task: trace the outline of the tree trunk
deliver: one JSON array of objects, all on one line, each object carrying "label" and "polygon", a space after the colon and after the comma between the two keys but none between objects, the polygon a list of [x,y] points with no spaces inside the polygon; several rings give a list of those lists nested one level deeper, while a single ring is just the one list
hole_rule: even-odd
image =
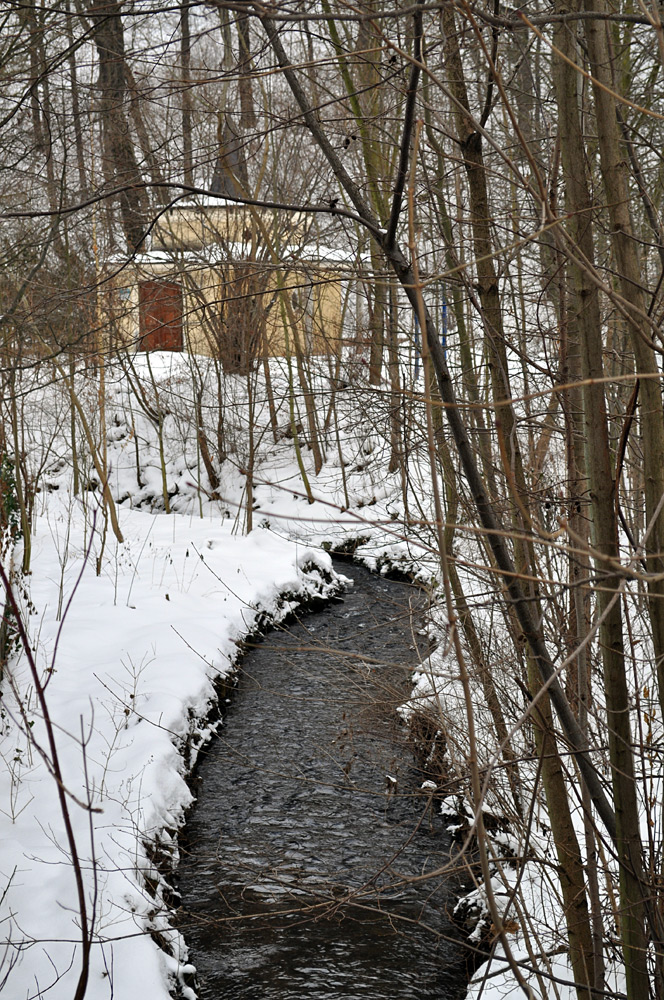
[{"label": "tree trunk", "polygon": [[[649,990],[646,968],[647,941],[644,926],[643,883],[638,811],[629,715],[630,707],[625,668],[621,605],[617,591],[619,580],[607,563],[607,558],[617,560],[619,553],[614,489],[603,378],[603,349],[598,291],[585,269],[573,262],[570,266],[578,308],[581,372],[585,381],[583,392],[587,449],[586,460],[589,473],[596,572],[600,581],[597,594],[598,609],[602,618],[600,629],[612,780],[616,817],[616,830],[620,869],[621,927],[628,996],[633,1000],[647,997]],[[585,155],[577,105],[577,71],[562,58],[554,61],[554,81],[559,108],[559,130],[572,245],[591,263],[594,257],[591,218],[592,203],[585,173]],[[558,47],[572,62],[576,61],[576,42],[566,26],[557,30]]]},{"label": "tree trunk", "polygon": [[194,182],[192,151],[191,85],[190,59],[191,49],[190,22],[189,14],[190,4],[186,2],[180,5],[181,59],[181,72],[182,88],[181,103],[182,125],[183,176],[185,185],[193,186]]},{"label": "tree trunk", "polygon": [[102,122],[104,141],[104,172],[118,190],[117,196],[119,201],[122,224],[129,252],[139,250],[145,237],[147,206],[142,177],[138,165],[126,115],[126,76],[122,0],[97,0],[88,10],[94,29],[94,37],[99,60],[98,84],[100,92],[99,108]]},{"label": "tree trunk", "polygon": [[[646,522],[652,524],[646,548],[648,572],[654,575],[664,574],[664,514],[655,515],[664,491],[664,419],[660,373],[654,351],[648,342],[652,337],[642,285],[643,277],[637,245],[632,229],[626,160],[620,139],[615,96],[610,92],[615,86],[612,77],[607,25],[604,20],[587,20],[585,29],[594,83],[593,89],[603,184],[611,222],[611,239],[622,296],[630,307],[629,330],[638,374],[644,376],[640,383],[641,434],[643,439]],[[664,580],[649,580],[649,608],[657,668],[660,708],[664,715]],[[591,13],[604,13],[604,0],[586,0],[585,9]]]}]

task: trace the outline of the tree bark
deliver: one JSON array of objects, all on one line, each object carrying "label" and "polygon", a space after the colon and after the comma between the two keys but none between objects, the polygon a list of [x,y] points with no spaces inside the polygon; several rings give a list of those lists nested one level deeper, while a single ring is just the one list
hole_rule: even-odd
[{"label": "tree bark", "polygon": [[[622,296],[633,309],[630,319],[629,330],[638,374],[644,376],[640,384],[641,433],[643,442],[646,519],[647,525],[653,521],[646,549],[648,571],[655,576],[664,574],[664,514],[655,515],[664,491],[664,419],[660,373],[654,351],[649,345],[651,333],[643,318],[647,313],[638,248],[632,229],[627,165],[620,138],[616,99],[610,91],[615,89],[612,77],[610,51],[606,22],[597,20],[587,20],[585,30],[593,78],[593,89],[603,184],[611,223],[611,238]],[[664,716],[664,580],[650,579],[649,584],[649,609],[657,669],[660,710]],[[585,0],[585,10],[591,13],[605,13],[604,0]]]},{"label": "tree bark", "polygon": [[[602,617],[600,629],[612,780],[615,807],[618,856],[620,867],[621,929],[628,995],[633,1000],[649,996],[646,966],[647,941],[644,924],[644,891],[638,811],[630,723],[630,706],[625,667],[621,604],[616,595],[620,580],[608,566],[606,558],[617,560],[619,553],[614,481],[609,443],[608,418],[604,390],[603,346],[598,291],[585,269],[572,262],[570,267],[577,305],[581,371],[585,382],[583,392],[585,421],[586,459],[589,474],[593,540],[596,552],[595,569],[600,582],[597,592],[598,608]],[[585,154],[578,110],[577,73],[571,64],[577,60],[577,42],[565,25],[556,31],[557,45],[570,61],[554,60],[554,82],[559,109],[559,129],[570,233],[574,246],[578,247],[586,261],[592,263],[594,256],[592,229],[592,202],[585,169]]]},{"label": "tree bark", "polygon": [[182,88],[181,103],[182,125],[183,175],[185,185],[193,186],[194,180],[192,149],[191,83],[190,59],[191,51],[190,19],[189,15],[190,4],[186,2],[180,5],[181,59],[181,72]]},{"label": "tree bark", "polygon": [[140,172],[126,114],[126,76],[122,0],[97,0],[87,9],[94,28],[94,37],[99,60],[98,84],[100,92],[99,108],[101,116],[104,140],[104,173],[119,189],[118,197],[122,224],[129,252],[139,250],[145,237],[147,207],[143,179]]}]

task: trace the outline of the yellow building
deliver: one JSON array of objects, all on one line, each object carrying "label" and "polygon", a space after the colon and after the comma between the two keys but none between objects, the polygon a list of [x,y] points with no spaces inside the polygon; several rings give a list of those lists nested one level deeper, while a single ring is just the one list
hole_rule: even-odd
[{"label": "yellow building", "polygon": [[168,209],[157,221],[152,231],[152,250],[129,259],[109,261],[107,284],[115,345],[143,351],[172,350],[219,358],[228,371],[248,371],[260,358],[290,354],[332,354],[341,350],[343,258],[336,251],[312,251],[307,245],[307,227],[311,220],[302,215],[286,218],[280,213],[222,202],[208,205],[182,205]]}]

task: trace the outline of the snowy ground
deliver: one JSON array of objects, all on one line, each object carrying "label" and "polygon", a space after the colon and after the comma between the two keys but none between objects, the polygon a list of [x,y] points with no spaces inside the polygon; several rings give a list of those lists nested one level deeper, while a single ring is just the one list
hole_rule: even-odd
[{"label": "snowy ground", "polygon": [[[240,639],[266,620],[277,620],[308,598],[325,596],[340,585],[320,542],[334,546],[351,537],[363,536],[365,561],[376,566],[385,553],[414,565],[411,548],[392,527],[395,510],[385,511],[393,492],[380,463],[367,460],[382,444],[372,430],[349,438],[345,446],[360,453],[343,457],[362,469],[348,478],[355,512],[339,512],[339,462],[331,461],[313,486],[322,503],[307,503],[290,441],[271,447],[256,472],[254,531],[243,535],[245,479],[232,462],[224,464],[223,499],[212,501],[187,424],[191,417],[186,358],[153,356],[143,387],[166,413],[162,430],[172,514],[163,513],[161,460],[155,424],[127,396],[127,385],[117,373],[106,372],[109,467],[124,543],[119,545],[109,528],[101,554],[103,521],[98,492],[73,494],[66,433],[68,398],[62,385],[34,386],[22,402],[28,445],[45,487],[36,500],[30,576],[17,580],[16,591],[47,697],[76,848],[80,857],[93,942],[87,998],[128,1000],[140,994],[159,1000],[189,971],[184,943],[170,927],[151,847],[176,854],[175,834],[192,796],[185,778],[208,731],[206,719],[215,697],[213,682],[232,671]],[[80,914],[71,855],[55,781],[50,774],[48,738],[25,656],[11,658],[3,680],[0,791],[0,916],[5,942],[0,975],[7,997],[72,1000],[81,969]],[[236,380],[226,433],[238,436],[244,418],[241,380]],[[95,385],[82,380],[76,389],[95,412]],[[95,480],[90,456],[79,449],[84,474]],[[14,551],[14,566],[21,564],[21,542]]]},{"label": "snowy ground", "polygon": [[[73,495],[67,437],[69,397],[61,384],[38,386],[22,402],[26,439],[43,486],[36,503],[31,574],[16,585],[40,675],[44,681],[85,885],[87,912],[93,934],[88,1000],[165,1000],[178,981],[184,997],[194,997],[184,982],[189,970],[184,944],[170,926],[151,847],[176,857],[175,833],[192,798],[185,777],[209,731],[205,721],[214,698],[213,681],[231,672],[240,639],[264,620],[283,616],[300,601],[328,594],[337,585],[324,549],[361,539],[357,554],[371,569],[395,564],[429,582],[438,573],[430,535],[422,525],[430,516],[425,458],[415,445],[409,457],[408,501],[412,524],[404,528],[404,483],[386,471],[389,450],[385,403],[378,414],[369,394],[339,392],[336,433],[327,433],[323,470],[314,477],[310,453],[302,452],[316,502],[310,505],[287,433],[276,443],[265,430],[257,448],[251,534],[246,528],[246,400],[241,379],[226,379],[222,401],[209,371],[196,363],[206,433],[212,442],[221,405],[229,457],[223,464],[218,498],[212,498],[197,446],[188,358],[152,355],[150,371],[143,362],[130,375],[143,383],[142,395],[129,395],[123,372],[107,371],[108,462],[124,543],[120,546],[109,529],[103,550],[99,490]],[[74,875],[56,785],[45,764],[47,737],[25,656],[9,663],[2,686],[0,749],[5,765],[0,776],[0,914],[6,944],[0,958],[0,986],[12,1000],[42,997],[72,1000],[80,970],[80,919]],[[464,713],[453,663],[438,659],[419,676],[415,698],[441,700],[463,733]],[[520,880],[532,899],[532,913],[552,916],[540,927],[544,947],[557,948],[556,885],[538,885],[540,867]],[[492,1000],[517,990],[512,973],[497,974],[493,965],[488,979],[480,969],[470,995]],[[288,428],[287,372],[272,374],[280,421]],[[77,389],[94,413],[96,385],[83,379]],[[513,878],[509,865],[496,864],[503,896]],[[266,400],[260,392],[255,425],[266,427]],[[80,445],[82,471],[94,484],[94,468]],[[517,927],[513,944],[518,958],[529,958]],[[431,682],[434,671],[449,678],[437,694]],[[563,972],[564,956],[552,954],[554,975]],[[164,482],[173,513],[164,513]],[[537,848],[545,857],[551,846],[542,839]],[[481,889],[472,902],[483,912]],[[570,993],[558,985],[562,1000]]]},{"label": "snowy ground", "polygon": [[[120,513],[125,545],[115,547],[100,578],[95,576],[94,555],[70,540],[85,537],[81,518],[54,494],[35,528],[30,620],[40,672],[49,672],[47,695],[67,791],[96,810],[91,815],[70,797],[69,806],[90,900],[94,898],[94,944],[88,997],[94,1000],[110,997],[128,998],[142,993],[154,1000],[169,996],[167,974],[178,972],[179,941],[167,928],[158,888],[154,897],[147,887],[157,879],[144,845],[155,836],[166,849],[192,797],[183,776],[206,732],[201,726],[214,696],[212,680],[229,672],[237,653],[236,639],[250,632],[261,615],[280,618],[300,600],[329,591],[329,558],[258,527],[250,536],[232,536],[229,522],[125,510]],[[6,990],[11,997],[41,996],[72,998],[79,971],[77,897],[55,785],[48,775],[38,747],[46,747],[46,737],[24,660],[11,668],[11,684],[24,701],[29,736],[20,732],[18,703],[5,685],[2,749],[5,764],[0,775],[3,932],[12,944],[5,949],[3,975],[11,970]],[[159,928],[172,943],[175,958],[169,963],[145,931]],[[61,599],[64,607],[74,595],[63,623],[57,619]],[[66,532],[70,534],[67,565],[63,565]]]}]

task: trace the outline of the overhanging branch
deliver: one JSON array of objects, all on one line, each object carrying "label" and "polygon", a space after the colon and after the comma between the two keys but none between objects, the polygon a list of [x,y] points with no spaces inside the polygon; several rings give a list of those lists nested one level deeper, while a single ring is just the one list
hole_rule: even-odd
[{"label": "overhanging branch", "polygon": [[484,485],[466,429],[459,412],[458,403],[436,326],[428,310],[421,300],[412,268],[397,243],[388,244],[388,232],[383,230],[328,139],[300,83],[282,44],[275,21],[267,14],[262,6],[255,4],[254,11],[263,26],[284,76],[299,107],[304,121],[331,168],[334,175],[388,260],[416,314],[424,316],[428,346],[446,415],[481,524],[486,532],[490,548],[521,629],[535,659],[545,686],[548,690],[566,739],[578,765],[592,802],[612,841],[616,842],[616,818],[590,756],[586,738],[560,685],[555,667],[521,584],[505,539],[505,534]]}]

